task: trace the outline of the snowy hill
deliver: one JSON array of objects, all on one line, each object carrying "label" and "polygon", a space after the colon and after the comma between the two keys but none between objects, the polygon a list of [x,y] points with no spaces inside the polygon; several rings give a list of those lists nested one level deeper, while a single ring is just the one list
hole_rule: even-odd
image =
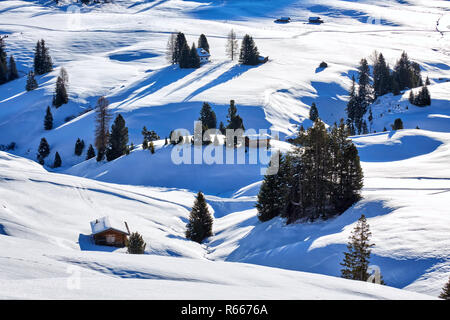
[{"label": "snowy hill", "polygon": [[[39,297],[40,290],[48,297],[82,298],[98,295],[97,286],[113,289],[125,283],[141,293],[150,281],[158,293],[143,293],[146,298],[184,298],[175,294],[181,285],[197,288],[198,298],[225,298],[239,286],[243,298],[424,298],[413,291],[436,297],[450,274],[450,168],[450,3],[443,1],[345,1],[341,0],[283,1],[134,1],[116,0],[110,4],[78,7],[65,0],[57,6],[51,1],[0,1],[0,34],[7,34],[7,50],[16,60],[20,78],[0,86],[0,146],[15,142],[18,147],[9,154],[0,151],[0,235],[2,243],[0,258],[1,282],[9,288],[5,297]],[[76,138],[83,139],[88,147],[94,140],[94,106],[101,95],[108,96],[113,114],[122,114],[129,129],[130,142],[139,145],[142,141],[141,130],[144,125],[164,139],[172,129],[185,128],[191,131],[204,101],[210,103],[219,121],[225,121],[230,99],[234,99],[246,128],[280,131],[280,140],[294,133],[299,125],[310,126],[309,111],[312,102],[316,102],[321,117],[329,126],[344,116],[348,90],[360,59],[369,57],[376,50],[381,52],[392,67],[404,49],[421,67],[423,76],[431,79],[432,106],[422,109],[408,103],[409,90],[399,96],[385,95],[372,105],[374,119],[371,134],[353,137],[361,157],[364,174],[363,200],[332,221],[285,226],[280,218],[263,224],[258,221],[254,207],[261,180],[261,165],[177,165],[171,162],[172,146],[163,146],[164,140],[157,141],[154,156],[139,146],[129,154],[106,164],[73,155]],[[330,277],[338,275],[348,236],[360,214],[367,215],[375,245],[372,264],[380,267],[387,285],[406,289],[410,292],[385,287],[381,289]],[[104,215],[123,220],[145,236],[148,256],[130,258],[122,249],[109,252],[108,248],[93,246],[89,240],[89,221]],[[166,64],[165,53],[168,36],[175,31],[184,32],[190,45],[202,33],[206,34],[211,50],[211,61],[198,69],[181,69]],[[185,224],[197,190],[205,192],[215,218],[214,235],[202,246],[184,239]],[[270,58],[266,64],[250,67],[231,62],[225,55],[226,35],[233,28],[240,39],[247,33],[253,36],[261,54]],[[55,65],[54,72],[36,77],[40,88],[25,92],[26,73],[32,68],[35,43],[45,38]],[[45,110],[51,103],[59,67],[64,67],[69,73],[69,103],[57,109],[52,108],[55,129],[45,132],[43,125]],[[90,281],[82,281],[86,293],[64,289],[67,266],[79,266]],[[37,148],[42,137],[46,137],[51,149],[45,168],[35,163]],[[61,155],[63,164],[60,169],[50,169],[56,150]],[[321,15],[326,22],[321,25],[307,24],[309,15]],[[259,297],[253,296],[254,289],[264,283],[272,288]],[[388,131],[396,118],[401,118],[406,130]],[[291,16],[292,23],[278,25],[273,20],[280,16]],[[230,274],[230,281],[213,276],[218,272]],[[281,141],[275,145],[285,151],[291,146]],[[318,69],[321,61],[327,61],[328,69]],[[26,296],[24,288],[29,285],[34,289]],[[176,265],[186,265],[186,271],[179,271]],[[162,285],[170,289],[161,294]]]},{"label": "snowy hill", "polygon": [[[30,161],[0,152],[0,222],[0,240],[1,298],[104,299],[124,299],[131,296],[142,299],[225,299],[231,296],[236,299],[429,299],[429,296],[383,286],[300,272],[289,271],[246,264],[212,261],[207,260],[207,248],[185,239],[183,234],[189,206],[193,200],[192,193],[163,189],[113,185],[75,177],[49,173]],[[119,219],[126,219],[132,230],[142,232],[148,245],[147,251],[153,255],[127,255],[121,248],[111,253],[112,248],[92,245],[88,238],[89,222],[100,212]]]}]

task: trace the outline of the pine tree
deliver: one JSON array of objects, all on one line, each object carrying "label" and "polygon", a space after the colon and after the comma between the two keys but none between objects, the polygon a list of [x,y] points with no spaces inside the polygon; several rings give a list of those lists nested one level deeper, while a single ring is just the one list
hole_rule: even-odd
[{"label": "pine tree", "polygon": [[450,277],[448,281],[445,285],[442,290],[441,294],[440,294],[439,298],[443,299],[450,300]]},{"label": "pine tree", "polygon": [[27,91],[31,91],[37,88],[38,88],[38,84],[36,80],[35,81],[35,76],[33,71],[30,71],[28,74],[26,85],[26,89]]},{"label": "pine tree", "polygon": [[90,144],[87,152],[86,159],[87,160],[88,160],[95,157],[96,156],[95,151],[92,145],[93,144]]},{"label": "pine tree", "polygon": [[392,130],[399,130],[404,129],[402,120],[400,118],[396,118],[398,119],[395,119],[394,124],[392,126]]},{"label": "pine tree", "polygon": [[388,93],[392,90],[391,87],[392,86],[391,81],[391,76],[389,66],[386,62],[384,56],[380,53],[373,65],[373,86],[375,98],[379,97]]},{"label": "pine tree", "polygon": [[240,54],[239,59],[239,63],[240,63],[244,65],[254,65],[252,66],[259,64],[259,53],[254,41],[252,37],[247,34],[246,34],[243,39],[242,41]]},{"label": "pine tree", "polygon": [[407,88],[413,88],[411,81],[411,62],[406,52],[403,52],[400,59],[397,62],[394,68],[394,72],[399,88],[400,92],[401,91]]},{"label": "pine tree", "polygon": [[53,166],[53,168],[56,168],[61,167],[62,163],[61,157],[60,156],[58,152],[56,152],[55,155]]},{"label": "pine tree", "polygon": [[[348,101],[346,109],[348,121],[352,126],[352,129],[355,122],[356,118],[357,111],[356,111],[358,103],[358,96],[356,90],[356,81],[354,76],[352,76],[352,85],[349,94],[349,101]],[[355,134],[354,129],[350,131],[352,135]]]},{"label": "pine tree", "polygon": [[234,100],[230,100],[230,106],[228,110],[227,119],[228,123],[226,129],[230,129],[235,130],[240,129],[245,130],[245,127],[244,127],[242,118],[237,114],[237,109]]},{"label": "pine tree", "polygon": [[192,61],[191,56],[191,52],[189,47],[187,44],[181,48],[179,60],[179,67],[182,68],[191,68],[192,65],[191,64]]},{"label": "pine tree", "polygon": [[125,121],[123,117],[118,113],[111,128],[111,132],[108,145],[106,152],[106,156],[108,161],[112,161],[125,154],[127,148],[128,140],[128,129],[125,125]]},{"label": "pine tree", "polygon": [[235,60],[238,54],[238,50],[239,50],[238,46],[238,42],[234,30],[231,30],[227,36],[226,54],[232,61]]},{"label": "pine tree", "polygon": [[137,232],[133,232],[129,237],[127,244],[127,252],[130,254],[144,254],[146,245],[141,235]]},{"label": "pine tree", "polygon": [[53,118],[50,107],[48,106],[46,110],[46,114],[44,120],[44,129],[47,130],[51,130],[53,127]]},{"label": "pine tree", "polygon": [[221,121],[219,125],[219,130],[222,135],[225,135],[226,133],[226,129],[222,121]]},{"label": "pine tree", "polygon": [[180,63],[181,56],[182,54],[182,50],[186,48],[187,46],[188,50],[189,50],[186,39],[184,34],[180,32],[178,32],[175,39],[175,43],[173,55],[173,59],[174,63]]},{"label": "pine tree", "polygon": [[209,53],[209,51],[210,53],[209,46],[206,36],[203,34],[201,34],[198,40],[198,48],[201,48],[205,50]]},{"label": "pine tree", "polygon": [[354,124],[358,131],[358,134],[362,132],[363,121],[362,120],[368,109],[368,107],[373,101],[373,96],[371,83],[370,76],[370,69],[368,63],[366,59],[362,59],[360,63],[359,69],[358,84],[358,92],[356,101],[355,114]]},{"label": "pine tree", "polygon": [[189,66],[191,68],[199,68],[200,66],[200,60],[196,47],[195,48],[195,43],[193,43],[189,54],[190,59]]},{"label": "pine tree", "polygon": [[45,42],[42,38],[39,42],[38,40],[35,50],[34,63],[34,72],[38,75],[39,75],[50,72],[53,70],[53,66],[51,56],[50,58],[49,49],[45,46]]},{"label": "pine tree", "polygon": [[50,153],[50,147],[46,139],[44,138],[42,138],[40,142],[40,144],[38,148],[37,158],[38,162],[42,165],[44,164],[44,160]]},{"label": "pine tree", "polygon": [[68,96],[64,80],[61,76],[58,76],[56,83],[55,92],[55,93],[53,97],[53,105],[58,109],[61,105],[69,103],[68,102]]},{"label": "pine tree", "polygon": [[371,248],[375,245],[370,243],[369,238],[370,240],[371,234],[367,220],[363,214],[358,221],[349,239],[347,247],[348,252],[344,252],[344,261],[340,264],[344,267],[341,271],[341,277],[354,280],[367,281],[370,275],[368,273],[369,261],[371,253]]},{"label": "pine tree", "polygon": [[319,115],[318,110],[315,103],[313,102],[310,109],[309,115],[309,119],[314,122],[319,118]]},{"label": "pine tree", "polygon": [[83,152],[85,145],[84,141],[79,138],[77,138],[77,140],[75,144],[74,154],[80,157]]},{"label": "pine tree", "polygon": [[[284,200],[286,191],[285,186],[286,186],[283,173],[280,169],[282,167],[283,157],[279,153],[275,153],[274,157],[278,157],[279,169],[276,173],[270,172],[266,174],[262,183],[258,196],[256,207],[258,211],[258,219],[262,222],[268,221],[279,215],[283,214],[285,206],[285,202]],[[272,162],[269,165],[271,168]]]},{"label": "pine tree", "polygon": [[431,97],[428,89],[427,86],[423,86],[417,95],[410,96],[410,100],[412,97],[413,101],[412,104],[422,107],[431,105]]},{"label": "pine tree", "polygon": [[217,126],[217,120],[215,112],[214,112],[209,104],[210,103],[204,102],[202,106],[202,108],[200,112],[200,116],[198,120],[202,122],[203,126],[207,129],[215,129]]},{"label": "pine tree", "polygon": [[409,95],[409,99],[408,99],[411,104],[415,105],[416,101],[416,98],[414,93],[413,90],[411,90]]},{"label": "pine tree", "polygon": [[427,76],[425,83],[426,86],[432,85],[431,84],[429,77]]},{"label": "pine tree", "polygon": [[186,238],[201,243],[204,239],[213,235],[212,231],[213,219],[208,209],[206,201],[202,192],[198,192],[194,205],[192,208],[187,226],[186,234]]},{"label": "pine tree", "polygon": [[1,36],[0,37],[0,85],[7,82],[8,80],[8,72],[7,59],[6,46],[4,40],[5,37]]},{"label": "pine tree", "polygon": [[109,132],[108,128],[111,117],[110,113],[108,108],[109,104],[108,100],[104,97],[99,97],[96,108],[96,116],[95,145],[97,149],[97,161],[103,160],[107,146],[109,137]]},{"label": "pine tree", "polygon": [[15,61],[13,56],[11,54],[9,62],[8,77],[8,81],[11,81],[16,79],[19,78],[18,72],[17,70]]}]

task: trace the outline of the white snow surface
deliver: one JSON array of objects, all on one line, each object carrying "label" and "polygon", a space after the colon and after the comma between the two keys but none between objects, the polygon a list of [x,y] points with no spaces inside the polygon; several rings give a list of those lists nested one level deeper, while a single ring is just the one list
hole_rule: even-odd
[{"label": "white snow surface", "polygon": [[[65,0],[56,7],[52,1],[0,1],[0,34],[7,34],[7,52],[15,57],[21,78],[0,86],[0,145],[15,141],[18,147],[11,153],[0,153],[0,298],[126,298],[130,296],[155,299],[175,298],[310,299],[418,299],[437,297],[450,275],[450,33],[450,5],[449,1],[395,0],[350,1],[339,0],[223,1],[135,1],[115,0],[112,4],[78,7]],[[220,121],[225,122],[229,99],[234,99],[246,128],[279,130],[281,140],[295,132],[299,124],[310,127],[309,104],[316,102],[320,116],[329,126],[344,116],[348,90],[360,59],[371,55],[374,50],[382,52],[392,67],[404,49],[431,80],[432,105],[423,109],[408,104],[409,90],[401,96],[384,95],[372,105],[374,119],[370,134],[352,137],[359,150],[365,177],[362,200],[337,218],[325,222],[286,224],[280,219],[259,223],[254,206],[262,178],[260,165],[176,165],[169,159],[173,148],[157,140],[154,155],[140,147],[142,126],[155,131],[164,139],[173,128],[192,129],[203,102],[208,100]],[[94,113],[91,109],[102,94],[110,100],[112,113],[124,115],[131,140],[138,147],[129,154],[106,164],[73,155],[76,138],[81,138],[89,146],[94,140]],[[378,266],[388,287],[337,279],[348,236],[362,213],[367,215],[375,244],[371,264]],[[147,244],[145,256],[127,255],[123,249],[95,246],[90,239],[89,221],[105,216],[128,223],[131,230],[142,233]],[[202,33],[207,34],[212,60],[196,70],[167,66],[164,55],[169,34],[175,31],[184,32],[190,45]],[[214,216],[214,235],[201,245],[186,240],[183,233],[196,191],[203,190]],[[225,54],[226,35],[232,27],[240,39],[247,33],[253,36],[262,56],[270,56],[267,64],[249,68],[228,60]],[[38,77],[39,89],[25,92],[26,73],[32,67],[35,42],[44,37],[56,66],[54,72]],[[54,130],[43,130],[44,110],[50,105],[59,68],[68,70],[70,103],[53,109]],[[35,162],[38,143],[45,136],[52,149],[44,168]],[[381,132],[400,117],[406,130]],[[63,166],[57,170],[50,167],[56,151],[62,156]],[[320,15],[326,23],[320,25],[307,24],[308,17]],[[272,21],[279,16],[290,16],[293,22],[278,25]],[[282,140],[273,144],[285,152],[292,146]],[[74,274],[81,277],[79,290],[70,286]],[[317,68],[322,60],[328,63],[326,70]]]}]

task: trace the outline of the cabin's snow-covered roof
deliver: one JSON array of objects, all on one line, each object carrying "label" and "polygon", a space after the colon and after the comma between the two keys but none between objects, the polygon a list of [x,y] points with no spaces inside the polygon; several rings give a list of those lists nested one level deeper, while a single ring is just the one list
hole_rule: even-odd
[{"label": "cabin's snow-covered roof", "polygon": [[106,217],[99,218],[90,222],[92,233],[93,234],[97,234],[103,232],[107,230],[114,230],[128,234],[128,232],[124,223],[120,223],[114,220],[111,220],[109,217],[105,216]]},{"label": "cabin's snow-covered roof", "polygon": [[205,49],[201,48],[197,48],[197,52],[199,57],[209,57],[210,55]]},{"label": "cabin's snow-covered roof", "polygon": [[319,17],[309,17],[309,20],[321,20],[321,18]]}]

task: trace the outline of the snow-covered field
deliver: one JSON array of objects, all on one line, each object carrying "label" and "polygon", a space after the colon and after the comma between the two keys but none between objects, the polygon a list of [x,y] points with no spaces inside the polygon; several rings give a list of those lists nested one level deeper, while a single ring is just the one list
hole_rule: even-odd
[{"label": "snow-covered field", "polygon": [[[7,50],[15,56],[21,78],[0,86],[0,144],[17,143],[15,154],[0,153],[0,298],[125,298],[135,292],[142,298],[194,298],[225,298],[327,299],[332,298],[419,299],[437,296],[450,274],[450,81],[450,3],[446,1],[354,1],[332,0],[300,1],[189,1],[173,0],[135,1],[115,0],[112,4],[83,7],[80,13],[65,0],[57,7],[50,1],[0,1],[0,34],[7,34]],[[254,206],[261,178],[259,165],[174,165],[169,158],[172,148],[157,141],[154,156],[139,147],[134,152],[107,164],[73,155],[76,138],[82,138],[88,146],[94,139],[94,112],[83,113],[104,94],[110,99],[112,112],[124,115],[132,143],[140,145],[143,125],[164,137],[175,128],[192,128],[204,100],[210,102],[219,120],[224,122],[230,98],[235,100],[246,128],[278,130],[281,139],[295,132],[298,125],[310,126],[309,105],[316,101],[321,118],[329,125],[345,116],[346,96],[359,60],[376,50],[383,53],[391,67],[404,49],[422,68],[422,75],[430,77],[431,107],[419,108],[408,104],[409,91],[398,97],[384,96],[372,106],[374,121],[371,134],[352,138],[358,147],[365,176],[362,200],[342,215],[330,221],[285,226],[281,219],[259,223]],[[375,245],[371,264],[379,267],[386,283],[401,290],[339,279],[341,262],[349,233],[362,213],[368,217]],[[145,256],[125,255],[125,251],[91,245],[89,221],[104,215],[127,221],[131,229],[142,233],[147,244]],[[181,70],[166,63],[164,54],[167,40],[172,31],[183,31],[191,44],[204,32],[211,47],[212,61],[198,69]],[[204,191],[214,216],[214,236],[201,245],[185,240],[183,231],[197,190]],[[247,33],[252,35],[262,55],[269,56],[269,62],[257,67],[245,67],[229,61],[225,54],[226,35],[232,27],[240,38]],[[37,78],[40,87],[32,92],[25,92],[26,73],[32,68],[34,43],[44,37],[56,66],[54,72]],[[53,95],[55,80],[61,66],[68,70],[70,103],[52,111],[56,128],[48,132],[43,130],[43,117]],[[58,150],[64,165],[56,170],[35,164],[37,147],[44,136],[52,147],[48,165]],[[381,132],[401,116],[406,130]],[[321,15],[326,23],[318,26],[305,23],[309,15]],[[288,15],[294,20],[288,24],[273,24],[274,18]],[[324,70],[317,69],[322,60],[330,66]],[[290,146],[281,141],[276,145],[286,151]],[[73,288],[80,274],[80,289]]]}]

